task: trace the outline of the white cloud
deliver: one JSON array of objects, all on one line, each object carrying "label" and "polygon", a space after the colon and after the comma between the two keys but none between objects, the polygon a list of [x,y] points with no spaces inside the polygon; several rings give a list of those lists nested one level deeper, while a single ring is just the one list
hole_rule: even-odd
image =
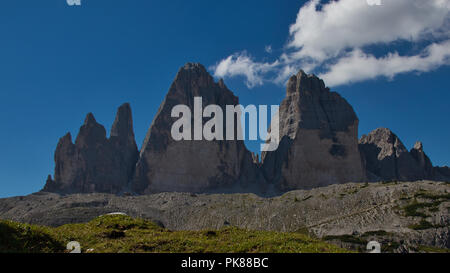
[{"label": "white cloud", "polygon": [[271,45],[267,45],[266,47],[265,45],[265,52],[271,54],[273,50],[272,51],[272,46]]},{"label": "white cloud", "polygon": [[365,0],[349,0],[333,1],[323,7],[320,11],[315,9],[320,0],[312,0],[299,10],[295,24],[290,26],[290,33],[291,37],[288,46],[299,50],[295,54],[296,58],[311,57],[318,60],[324,60],[337,56],[344,50],[348,48],[360,48],[364,46],[380,43],[388,43],[401,39],[413,42],[418,41],[426,35],[431,34],[441,28],[450,10],[448,0],[383,0],[381,6],[369,6]]},{"label": "white cloud", "polygon": [[264,74],[274,69],[279,65],[278,61],[271,63],[261,63],[253,61],[251,57],[246,54],[245,52],[241,52],[230,56],[223,60],[213,67],[214,71],[214,76],[222,78],[228,77],[232,77],[241,75],[246,77],[246,85],[250,88],[260,85],[264,84]]},{"label": "white cloud", "polygon": [[[275,62],[271,63],[255,61],[245,54],[234,54],[223,60],[215,67],[216,76],[229,77],[240,75],[246,76],[248,87],[260,85],[267,81],[282,83],[299,68],[312,72],[319,68],[326,71],[321,74],[329,85],[337,85],[360,81],[380,76],[392,78],[397,74],[415,71],[426,72],[439,66],[448,64],[448,52],[450,37],[450,0],[382,0],[382,6],[369,6],[365,0],[346,0],[332,1],[321,5],[321,0],[311,0],[300,8],[295,23],[290,26],[289,31],[290,35],[285,50]],[[394,48],[396,41],[405,41],[410,44],[419,46],[428,45],[420,54],[401,56],[394,50],[378,58],[365,51],[366,46],[376,45],[383,46],[387,49]]]},{"label": "white cloud", "polygon": [[429,46],[418,55],[410,56],[401,56],[397,53],[391,53],[384,57],[380,58],[376,58],[372,55],[367,54],[358,49],[353,51],[344,57],[340,58],[338,62],[329,66],[329,70],[326,73],[319,75],[328,85],[333,86],[366,80],[375,78],[379,76],[384,76],[388,78],[392,78],[398,74],[410,72],[426,72],[446,64],[450,64],[450,39],[442,43],[435,43]]}]

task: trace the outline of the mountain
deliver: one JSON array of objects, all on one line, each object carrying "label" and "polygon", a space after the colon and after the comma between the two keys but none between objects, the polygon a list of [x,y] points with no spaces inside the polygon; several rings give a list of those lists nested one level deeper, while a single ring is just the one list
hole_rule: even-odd
[{"label": "mountain", "polygon": [[[247,191],[261,189],[264,185],[264,179],[259,173],[258,168],[253,162],[252,155],[246,148],[242,140],[194,140],[194,113],[191,114],[191,120],[192,128],[190,136],[192,140],[183,140],[175,141],[171,134],[171,127],[177,119],[171,116],[172,109],[178,105],[185,105],[194,110],[194,97],[201,97],[203,107],[213,104],[220,106],[224,112],[227,104],[235,106],[239,104],[238,98],[227,88],[222,80],[216,83],[213,78],[202,65],[189,63],[179,70],[149,129],[142,147],[136,169],[136,174],[133,181],[132,188],[137,193],[143,193],[167,191],[199,192],[241,190]],[[223,135],[227,134],[225,126],[227,117],[223,114]],[[235,114],[233,123],[237,124],[238,118]],[[202,129],[208,119],[203,119]]]},{"label": "mountain", "polygon": [[322,80],[313,75],[307,75],[303,70],[290,78],[287,85],[286,98],[282,101],[279,112],[280,145],[276,151],[263,153],[263,169],[266,179],[282,190],[305,189],[335,184],[364,181],[364,171],[358,147],[358,119],[351,105],[336,92],[330,92]]},{"label": "mountain", "polygon": [[[70,132],[60,139],[56,148],[54,177],[49,175],[42,191],[32,195],[0,199],[0,218],[29,223],[57,226],[68,223],[87,222],[101,215],[113,212],[124,212],[131,216],[152,220],[172,230],[192,230],[215,229],[230,225],[245,229],[297,232],[302,231],[343,246],[365,251],[368,240],[376,240],[382,244],[384,252],[446,251],[450,247],[448,182],[450,182],[450,168],[434,166],[426,154],[422,143],[418,142],[409,151],[397,135],[387,128],[379,128],[358,139],[358,118],[352,107],[342,96],[326,87],[324,82],[316,76],[300,71],[289,79],[285,98],[279,107],[279,145],[277,150],[261,153],[261,159],[247,150],[242,140],[206,140],[203,129],[209,128],[226,136],[228,128],[220,123],[211,126],[213,111],[206,115],[207,105],[218,105],[224,112],[224,124],[231,120],[235,124],[232,136],[237,137],[239,114],[227,116],[225,108],[239,105],[239,99],[228,89],[223,80],[215,81],[202,65],[189,63],[180,68],[146,135],[142,148],[138,151],[133,130],[131,107],[127,104],[120,105],[108,139],[104,127],[96,121],[92,113],[88,114],[74,142]],[[173,138],[182,127],[184,139]],[[270,129],[277,128],[274,119]],[[175,109],[187,110],[179,113]]]},{"label": "mountain", "polygon": [[[234,107],[239,105],[239,99],[228,89],[223,80],[215,81],[202,64],[188,63],[179,69],[148,131],[140,151],[136,147],[130,104],[120,105],[108,139],[104,127],[96,121],[91,112],[87,116],[73,144],[70,132],[59,140],[55,153],[55,167],[54,178],[49,175],[42,191],[68,194],[73,193],[124,193],[145,194],[161,192],[219,193],[248,192],[264,195],[274,195],[291,190],[306,189],[351,182],[378,181],[414,181],[426,179],[431,180],[450,181],[450,168],[433,166],[419,141],[409,152],[397,136],[388,129],[379,128],[358,140],[358,118],[352,107],[343,97],[327,88],[322,80],[301,70],[288,80],[286,95],[279,108],[279,146],[277,150],[262,153],[261,160],[246,149],[243,141],[237,139],[240,116],[236,113],[230,117],[226,113],[226,106]],[[184,139],[174,139],[172,135],[173,126],[185,116],[190,126],[183,123],[177,130],[183,129]],[[209,105],[218,105],[223,113],[223,123],[211,124],[212,117],[216,118],[217,112],[207,110]],[[208,125],[211,132],[218,133],[213,140],[205,139],[203,131]],[[182,105],[189,112],[173,113],[175,107]],[[225,124],[231,120],[234,124],[233,132],[228,132]],[[199,125],[193,118],[197,115],[201,117]],[[227,140],[228,133],[233,136],[235,140]]]},{"label": "mountain", "polygon": [[132,119],[131,109],[129,104],[124,104],[119,108],[113,125],[111,131],[109,140],[106,136],[106,131],[104,127],[96,121],[92,113],[87,114],[84,124],[81,127],[78,136],[73,144],[70,132],[59,140],[55,153],[55,168],[54,179],[49,176],[45,185],[43,191],[66,193],[89,193],[93,192],[120,193],[127,187],[129,180],[133,173],[138,156],[138,150],[135,141]]},{"label": "mountain", "polygon": [[359,148],[365,164],[369,181],[411,181],[426,180],[449,181],[450,177],[450,173],[446,173],[446,167],[433,167],[432,163],[428,156],[424,152],[423,144],[418,141],[409,152],[397,135],[387,128],[378,128],[367,135],[363,135],[359,141]]}]

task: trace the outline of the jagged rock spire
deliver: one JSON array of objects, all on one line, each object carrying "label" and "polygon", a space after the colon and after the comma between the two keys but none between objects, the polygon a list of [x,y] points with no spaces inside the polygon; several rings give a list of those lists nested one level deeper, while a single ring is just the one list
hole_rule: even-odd
[{"label": "jagged rock spire", "polygon": [[[378,128],[367,135],[363,135],[358,143],[365,162],[368,173],[372,176],[370,180],[397,181],[413,181],[425,178],[424,177],[424,173],[418,162],[410,153],[399,138],[390,130],[386,128]],[[416,147],[420,148],[420,144]]]},{"label": "jagged rock spire", "polygon": [[414,146],[411,150],[410,153],[414,159],[418,162],[420,169],[422,172],[422,179],[433,179],[433,166],[431,161],[427,155],[425,154],[422,142],[416,142]]},{"label": "jagged rock spire", "polygon": [[133,183],[133,190],[140,193],[168,191],[203,192],[221,189],[229,190],[235,188],[244,187],[248,184],[255,183],[257,175],[256,167],[253,163],[251,154],[245,147],[243,141],[184,141],[174,141],[171,135],[172,124],[178,119],[170,117],[173,107],[180,104],[187,105],[193,113],[194,97],[202,97],[203,107],[213,104],[221,106],[225,112],[225,105],[235,105],[239,104],[238,98],[226,87],[223,81],[215,82],[213,78],[201,64],[189,63],[180,68],[148,131],[141,150],[139,160],[136,167],[136,174]]},{"label": "jagged rock spire", "polygon": [[88,113],[85,119],[84,123],[81,127],[78,135],[75,141],[75,145],[80,148],[85,147],[90,147],[98,143],[102,143],[106,141],[106,131],[104,127],[96,121],[95,117],[92,113]]},{"label": "jagged rock spire", "polygon": [[138,156],[138,152],[133,133],[131,111],[130,106],[127,103],[119,108],[112,130],[110,139],[106,139],[106,132],[104,127],[96,121],[93,113],[88,113],[76,139],[75,144],[72,143],[72,138],[70,132],[59,140],[55,153],[55,170],[54,179],[49,178],[43,190],[47,191],[65,193],[75,193],[98,192],[117,193],[123,191],[126,187],[134,172],[134,167]]},{"label": "jagged rock spire", "polygon": [[129,103],[125,103],[118,108],[115,120],[112,126],[110,136],[109,143],[113,151],[116,151],[117,156],[116,157],[117,167],[120,171],[116,174],[124,183],[128,188],[128,182],[131,181],[134,175],[135,166],[139,156],[139,152],[136,144],[133,126],[132,111]]},{"label": "jagged rock spire", "polygon": [[131,108],[129,103],[124,103],[119,107],[113,124],[111,129],[110,136],[112,137],[114,136],[124,140],[128,140],[133,139],[134,141],[134,133],[133,128],[132,113]]}]

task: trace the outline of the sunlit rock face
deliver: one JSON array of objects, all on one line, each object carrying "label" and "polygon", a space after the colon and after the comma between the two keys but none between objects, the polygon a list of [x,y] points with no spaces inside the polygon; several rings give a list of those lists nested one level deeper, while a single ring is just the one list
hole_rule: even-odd
[{"label": "sunlit rock face", "polygon": [[266,179],[282,190],[305,189],[335,184],[363,181],[365,177],[364,169],[358,147],[358,119],[351,105],[337,93],[330,91],[321,79],[313,75],[308,75],[302,71],[288,79],[286,98],[282,101],[279,111],[280,146],[276,151],[263,153],[263,169]]},{"label": "sunlit rock face", "polygon": [[374,181],[412,181],[425,180],[450,181],[450,172],[448,172],[448,167],[433,167],[432,162],[426,154],[422,142],[417,142],[409,152],[397,135],[387,128],[378,128],[367,135],[363,135],[358,143],[364,160],[368,175],[369,180]]}]

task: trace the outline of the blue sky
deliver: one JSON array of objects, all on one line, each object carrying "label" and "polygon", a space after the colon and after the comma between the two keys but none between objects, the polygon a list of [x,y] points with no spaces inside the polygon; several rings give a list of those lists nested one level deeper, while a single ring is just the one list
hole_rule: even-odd
[{"label": "blue sky", "polygon": [[[109,130],[114,119],[116,108],[124,102],[130,102],[133,110],[136,137],[139,147],[152,120],[179,67],[188,62],[200,62],[210,69],[211,73],[225,77],[226,85],[239,97],[242,104],[279,104],[285,95],[285,87],[274,79],[285,66],[264,73],[257,69],[256,75],[261,82],[250,87],[248,75],[235,74],[232,66],[220,73],[214,67],[228,57],[246,56],[256,64],[272,63],[282,58],[283,54],[299,52],[299,48],[287,46],[297,33],[290,32],[290,26],[296,22],[299,10],[306,1],[282,1],[248,0],[244,1],[170,0],[165,1],[83,0],[80,7],[69,7],[64,0],[29,1],[21,0],[5,0],[0,10],[0,152],[0,197],[28,194],[42,189],[47,175],[54,172],[53,153],[59,138],[69,131],[75,136],[87,113],[93,112],[97,120]],[[381,68],[366,73],[375,73],[379,77],[371,78],[364,74],[352,79],[355,73],[339,76],[347,81],[338,82],[329,65],[349,57],[351,52],[339,52],[316,67],[308,66],[309,70],[318,72],[335,84],[332,89],[340,93],[352,104],[360,119],[360,134],[365,134],[378,127],[387,127],[393,130],[409,149],[417,139],[423,142],[427,153],[435,165],[450,165],[450,129],[448,125],[450,93],[450,67],[445,63],[424,67],[420,73],[413,68],[386,78],[384,63],[371,62]],[[429,38],[412,39],[406,42],[385,43],[369,40],[366,44],[350,45],[350,49],[364,48],[366,54],[383,54],[393,50],[411,56],[426,49],[430,44],[445,41],[446,34]],[[294,61],[293,69],[302,64],[304,59]],[[250,142],[249,148],[256,151],[259,146]],[[270,45],[273,50],[269,53],[264,49]]]}]

